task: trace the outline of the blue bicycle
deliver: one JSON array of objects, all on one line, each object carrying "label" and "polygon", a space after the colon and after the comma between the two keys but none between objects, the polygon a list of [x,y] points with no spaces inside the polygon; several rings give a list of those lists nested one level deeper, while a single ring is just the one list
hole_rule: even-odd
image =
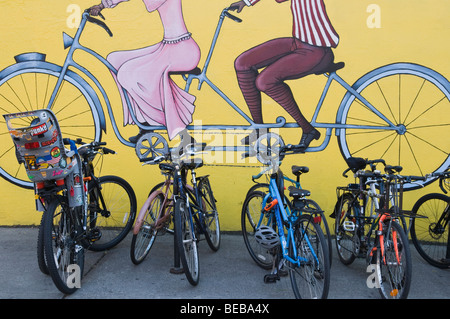
[{"label": "blue bicycle", "polygon": [[[449,141],[441,137],[450,135],[450,125],[447,117],[441,115],[447,114],[450,107],[450,82],[439,73],[421,65],[409,63],[395,63],[372,70],[351,85],[335,73],[344,67],[344,62],[330,65],[320,72],[327,80],[311,120],[313,127],[325,130],[324,138],[320,145],[309,147],[306,152],[323,151],[328,145],[334,129],[342,156],[346,159],[353,156],[382,158],[389,162],[405,166],[406,162],[412,174],[424,176],[431,173],[443,172],[450,164]],[[79,40],[89,22],[105,29],[111,37],[113,33],[103,21],[92,17],[86,9],[74,38],[63,33],[63,43],[67,53],[63,64],[59,65],[46,61],[46,54],[34,52],[20,54],[15,57],[16,63],[0,71],[0,109],[5,113],[22,112],[50,107],[57,116],[64,135],[74,139],[81,138],[86,141],[100,141],[106,129],[105,105],[109,115],[114,133],[121,143],[134,148],[140,159],[167,153],[169,144],[163,136],[167,129],[163,126],[146,126],[137,122],[128,99],[123,107],[128,108],[133,119],[140,129],[150,131],[134,143],[121,136],[108,94],[98,79],[85,67],[75,62],[75,53],[85,53],[102,64],[113,73],[118,73],[106,59],[91,49],[82,45]],[[280,115],[273,123],[257,124],[207,77],[207,72],[225,17],[239,23],[243,20],[228,13],[229,7],[221,12],[203,68],[181,72],[186,83],[185,90],[190,91],[196,79],[199,91],[205,83],[245,121],[247,125],[224,124],[192,125],[187,128],[201,133],[206,130],[248,131],[264,129],[277,138],[267,140],[265,149],[278,153],[281,147],[287,146],[279,135],[275,134],[277,129],[298,127],[297,123],[289,123]],[[0,135],[0,175],[11,183],[26,188],[32,188],[25,171],[15,160],[15,151],[7,139],[7,133]],[[335,123],[319,122],[318,117],[333,82],[344,89],[345,94],[337,110]],[[256,144],[248,146],[226,145],[213,147],[212,151],[229,151],[255,154],[261,162],[267,163]],[[425,185],[434,181],[437,177],[430,177],[421,184]],[[416,184],[406,184],[405,189],[421,187]],[[292,145],[290,153],[295,154],[297,150]]]},{"label": "blue bicycle", "polygon": [[280,274],[288,270],[293,291],[296,298],[327,298],[330,284],[330,270],[329,247],[319,224],[314,221],[314,216],[320,215],[320,211],[308,202],[309,191],[291,186],[289,188],[289,196],[293,198],[291,204],[287,206],[284,196],[284,181],[283,174],[276,163],[272,163],[265,171],[270,177],[268,194],[257,189],[249,192],[244,202],[241,217],[242,232],[246,246],[253,260],[260,266],[266,269],[272,269],[270,274],[265,275],[264,282],[273,283],[280,279]]}]

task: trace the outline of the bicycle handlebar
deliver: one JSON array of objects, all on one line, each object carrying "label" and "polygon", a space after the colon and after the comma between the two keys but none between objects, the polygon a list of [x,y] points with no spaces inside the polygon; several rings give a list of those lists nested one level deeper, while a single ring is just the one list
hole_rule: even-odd
[{"label": "bicycle handlebar", "polygon": [[228,10],[230,10],[231,7],[230,7],[223,9],[223,14],[227,17],[231,19],[236,22],[241,23],[243,20],[229,13]]},{"label": "bicycle handlebar", "polygon": [[[104,29],[109,35],[110,37],[114,36],[112,32],[106,24],[102,21],[98,19],[94,18],[90,15],[90,9],[86,9],[83,14],[82,17],[84,18],[89,22],[96,24]],[[106,20],[104,16],[99,12],[98,15],[104,20]]]},{"label": "bicycle handlebar", "polygon": [[75,139],[77,140],[72,140],[64,137],[63,142],[66,145],[70,145],[72,150],[72,148],[75,147],[75,144],[82,145],[78,148],[78,152],[79,151],[85,149],[86,149],[86,153],[88,153],[88,149],[92,149],[94,151],[102,150],[103,154],[117,154],[114,150],[104,147],[105,144],[106,146],[106,142],[98,142],[94,141],[90,143],[84,143],[81,138]]}]

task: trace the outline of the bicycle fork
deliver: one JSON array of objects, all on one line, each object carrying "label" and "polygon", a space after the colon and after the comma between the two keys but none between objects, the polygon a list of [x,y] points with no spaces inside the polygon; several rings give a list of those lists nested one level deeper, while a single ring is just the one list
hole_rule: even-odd
[{"label": "bicycle fork", "polygon": [[[383,224],[386,219],[387,218],[391,216],[387,214],[383,214],[380,218],[378,222],[378,224],[379,228],[377,233],[379,237],[380,250],[382,258],[384,264],[386,264],[385,248],[384,236],[385,230],[384,232]],[[392,234],[393,238],[392,239],[397,263],[399,266],[401,260],[398,248],[397,233],[398,232],[394,229],[393,228]],[[373,253],[377,248],[378,247],[374,247],[372,250],[371,255],[373,255]],[[388,231],[386,234],[390,233],[389,232],[389,228],[392,226],[388,226]]]}]

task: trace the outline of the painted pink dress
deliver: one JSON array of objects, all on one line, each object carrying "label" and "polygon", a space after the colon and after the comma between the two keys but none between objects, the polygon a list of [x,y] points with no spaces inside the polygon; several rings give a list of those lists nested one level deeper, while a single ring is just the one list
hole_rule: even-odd
[{"label": "painted pink dress", "polygon": [[[200,50],[197,44],[192,38],[185,25],[182,13],[181,0],[142,0],[149,12],[157,10],[160,16],[164,29],[164,38],[161,42],[145,48],[127,51],[116,51],[108,55],[107,59],[118,71],[115,79],[119,86],[125,89],[131,103],[131,108],[139,122],[157,126],[162,125],[167,128],[169,139],[173,139],[176,135],[192,122],[192,115],[195,108],[194,103],[195,97],[177,86],[169,76],[170,71],[185,71],[193,69],[197,66],[200,58]],[[124,106],[124,125],[134,124],[128,108]],[[108,8],[115,7],[118,3],[129,0],[102,0],[103,5]],[[121,91],[123,105],[126,105],[125,98]]]}]

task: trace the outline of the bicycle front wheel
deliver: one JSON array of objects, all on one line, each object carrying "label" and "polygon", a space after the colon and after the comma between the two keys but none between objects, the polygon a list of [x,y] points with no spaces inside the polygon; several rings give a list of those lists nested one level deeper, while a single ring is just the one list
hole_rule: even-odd
[{"label": "bicycle front wheel", "polygon": [[[412,262],[408,240],[402,227],[395,221],[387,221],[383,223],[383,239],[379,236],[379,246],[377,250],[376,267],[380,295],[385,299],[403,299],[407,298],[411,284],[412,272]],[[381,243],[383,247],[381,250]]]},{"label": "bicycle front wheel", "polygon": [[241,228],[245,244],[250,255],[257,265],[264,269],[271,269],[272,267],[275,256],[266,249],[264,248],[256,241],[255,234],[259,227],[264,225],[272,227],[274,222],[273,212],[267,212],[263,211],[263,203],[265,194],[259,191],[255,191],[248,194],[243,205],[241,215]]},{"label": "bicycle front wheel", "polygon": [[178,199],[175,204],[174,218],[175,232],[175,239],[180,258],[186,277],[191,285],[197,285],[199,281],[199,260],[197,242],[194,233],[194,224],[188,207],[183,199]]},{"label": "bicycle front wheel", "polygon": [[134,234],[132,239],[130,251],[130,256],[133,263],[137,265],[141,263],[149,253],[152,246],[157,235],[158,231],[155,226],[155,222],[165,212],[161,209],[164,202],[164,194],[155,192],[149,196],[154,198],[151,199],[147,210],[144,211],[145,216],[143,217],[141,225],[137,234]]},{"label": "bicycle front wheel", "polygon": [[351,264],[355,259],[359,251],[360,247],[358,235],[358,230],[355,224],[357,213],[353,204],[355,196],[350,193],[345,193],[339,197],[334,209],[335,217],[335,223],[336,245],[338,255],[341,262],[346,265]]},{"label": "bicycle front wheel", "polygon": [[98,179],[98,184],[93,180],[89,186],[88,202],[89,204],[87,225],[91,239],[89,249],[95,251],[100,251],[112,248],[122,241],[126,236],[132,227],[136,214],[136,196],[130,184],[123,179],[117,176],[103,176]]},{"label": "bicycle front wheel", "polygon": [[[56,287],[64,294],[71,294],[79,288],[77,280],[81,280],[84,268],[84,256],[85,250],[75,237],[77,233],[81,233],[76,221],[79,217],[74,209],[68,207],[67,201],[63,198],[55,198],[49,205],[48,209],[44,212],[44,224],[43,233],[44,251],[49,273]],[[79,275],[78,279],[75,274]]]},{"label": "bicycle front wheel", "polygon": [[205,232],[205,237],[209,247],[214,251],[218,250],[220,246],[220,227],[219,218],[216,205],[216,201],[213,194],[208,178],[203,178],[199,184],[199,190],[201,195],[202,201],[202,208],[203,212],[202,220]]},{"label": "bicycle front wheel", "polygon": [[295,226],[294,235],[294,242],[297,255],[295,257],[294,248],[291,243],[289,251],[292,258],[296,257],[300,261],[300,265],[291,264],[289,271],[290,278],[295,297],[305,299],[324,299],[328,296],[330,280],[330,266],[328,249],[328,245],[323,234],[322,230],[318,224],[314,222],[312,216],[308,215],[301,215]]},{"label": "bicycle front wheel", "polygon": [[[423,176],[430,173],[443,171],[450,165],[450,140],[441,137],[450,135],[450,123],[447,117],[441,114],[448,114],[450,107],[450,82],[438,73],[426,67],[414,64],[404,63],[397,63],[375,69],[359,79],[352,87],[376,109],[371,109],[349,92],[344,97],[339,108],[336,123],[350,125],[354,125],[359,127],[337,129],[338,141],[342,155],[346,159],[350,157],[375,158],[385,159],[386,163],[407,167],[411,175]],[[408,183],[404,185],[406,190],[420,188],[417,184]],[[425,185],[432,181],[426,180]],[[389,125],[387,121],[391,122],[393,126]]]},{"label": "bicycle front wheel", "polygon": [[[10,113],[25,112],[40,109],[50,108],[56,115],[63,136],[71,139],[82,138],[85,142],[100,141],[102,132],[99,117],[93,101],[88,91],[93,88],[87,87],[74,78],[79,76],[69,71],[62,82],[53,103],[49,105],[50,98],[58,80],[60,73],[61,67],[45,62],[36,61],[30,62],[18,63],[0,72],[0,98],[3,114]],[[0,135],[0,175],[11,183],[21,187],[32,189],[33,185],[28,178],[24,166],[18,163],[15,152],[15,148],[9,135],[5,133]],[[6,125],[2,117],[2,131],[7,132]]]},{"label": "bicycle front wheel", "polygon": [[449,236],[450,208],[450,197],[439,193],[431,193],[422,197],[417,201],[412,210],[414,219],[411,228],[411,238],[419,254],[430,264],[436,267],[445,269],[450,267],[450,240]]}]

